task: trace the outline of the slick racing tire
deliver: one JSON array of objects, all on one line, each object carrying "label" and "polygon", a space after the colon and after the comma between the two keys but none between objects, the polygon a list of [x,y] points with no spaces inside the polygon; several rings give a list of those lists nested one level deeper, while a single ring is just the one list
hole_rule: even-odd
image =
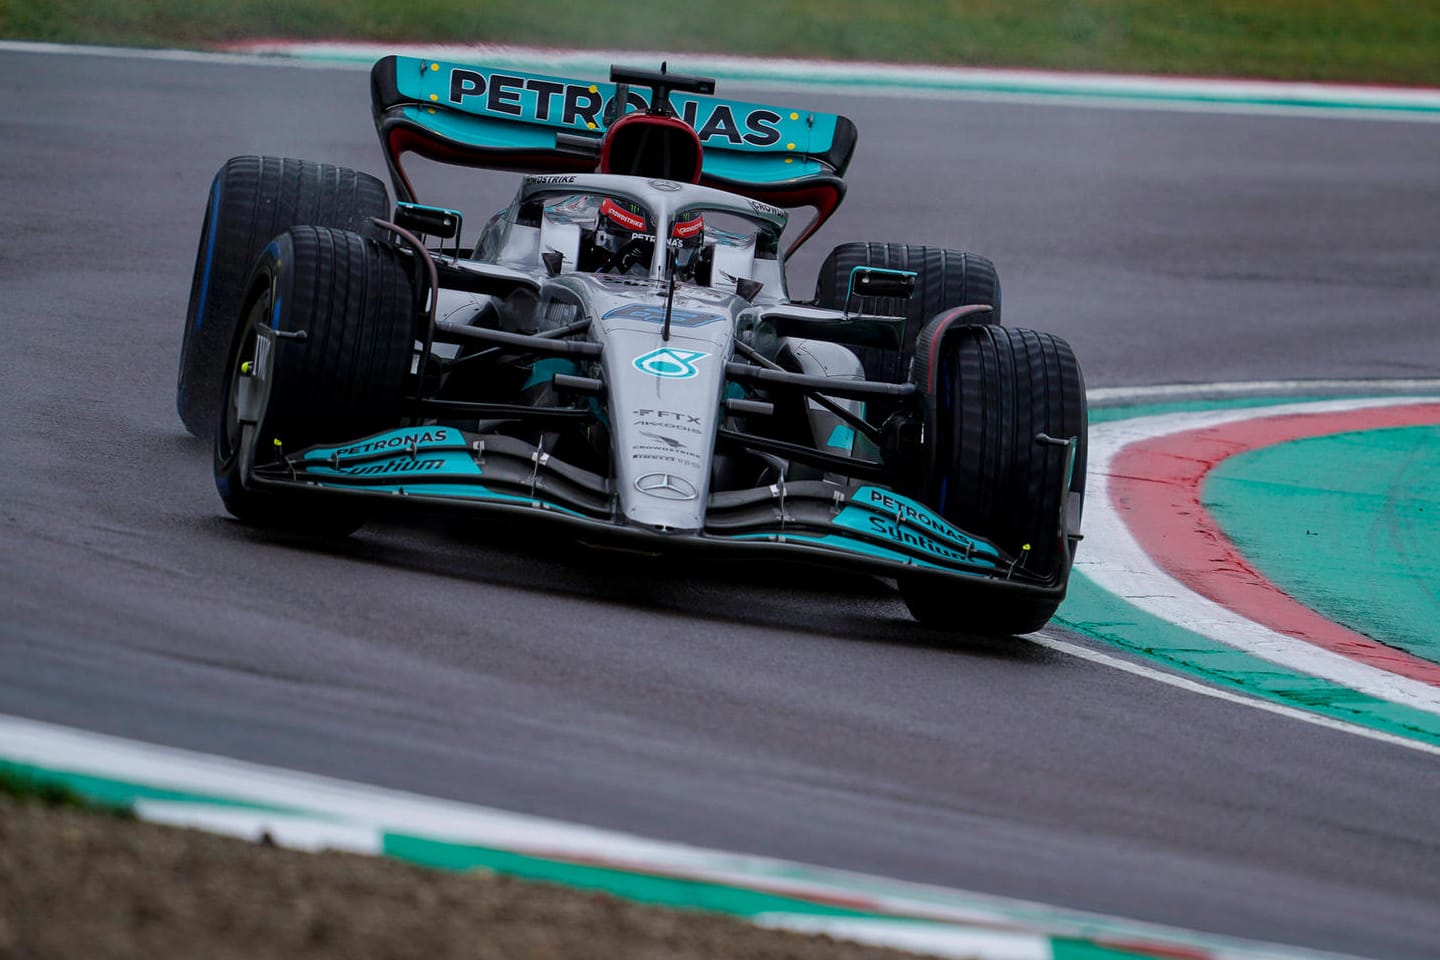
[{"label": "slick racing tire", "polygon": [[993,308],[990,314],[975,317],[972,322],[1000,323],[1001,311],[1001,287],[993,262],[977,254],[926,246],[889,243],[850,242],[836,247],[823,262],[817,279],[816,305],[833,309],[843,309],[851,272],[857,265],[913,271],[917,273],[915,294],[909,301],[890,298],[857,298],[850,306],[851,311],[886,316],[905,316],[906,324],[902,350],[898,352],[874,348],[857,348],[869,380],[903,381],[921,328],[935,315],[951,308],[985,304]]},{"label": "slick racing tire", "polygon": [[[1077,533],[1084,496],[1088,421],[1083,373],[1067,343],[1052,335],[1023,329],[962,323],[944,314],[928,324],[919,337],[912,377],[923,402],[925,425],[919,492],[922,500],[962,530],[984,537],[1014,558],[1020,568],[1062,589],[1068,578],[1074,543],[1066,537],[1064,510]],[[980,584],[958,590],[954,580],[916,579],[900,581],[902,595],[915,618],[931,624],[995,635],[1008,635],[1038,630],[1056,611],[1060,597],[1040,599]],[[1065,478],[1071,437],[1079,440],[1068,485]]]},{"label": "slick racing tire", "polygon": [[209,439],[216,421],[226,357],[239,318],[247,280],[259,254],[274,237],[293,226],[307,224],[366,233],[370,217],[386,217],[390,209],[385,185],[371,175],[323,163],[270,157],[244,156],[231,159],[214,176],[202,225],[183,336],[177,383],[177,409],[184,425],[194,435]]},{"label": "slick racing tire", "polygon": [[280,464],[283,457],[319,443],[348,441],[399,425],[410,374],[417,325],[409,263],[395,248],[350,232],[308,226],[292,228],[265,247],[247,284],[242,316],[230,344],[215,434],[215,475],[217,488],[230,514],[252,525],[293,529],[301,533],[347,534],[358,528],[363,518],[341,494],[263,490],[250,483],[252,469]]}]

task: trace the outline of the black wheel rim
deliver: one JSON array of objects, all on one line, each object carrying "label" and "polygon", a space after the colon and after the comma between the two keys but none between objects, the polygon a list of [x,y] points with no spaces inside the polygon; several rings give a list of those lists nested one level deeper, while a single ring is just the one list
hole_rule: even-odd
[{"label": "black wheel rim", "polygon": [[230,463],[238,454],[243,432],[238,406],[239,385],[242,379],[254,375],[254,366],[248,375],[245,371],[245,365],[258,363],[257,350],[259,337],[257,332],[269,310],[269,294],[256,298],[248,312],[234,352],[222,405],[222,417],[216,436],[221,463]]}]

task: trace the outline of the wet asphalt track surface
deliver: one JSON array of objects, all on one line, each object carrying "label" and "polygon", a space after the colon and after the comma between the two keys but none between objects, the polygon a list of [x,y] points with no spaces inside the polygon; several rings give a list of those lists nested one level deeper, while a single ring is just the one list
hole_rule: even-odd
[{"label": "wet asphalt track surface", "polygon": [[[226,519],[210,481],[208,449],[184,433],[173,411],[173,376],[208,178],[229,155],[262,152],[323,159],[384,173],[361,72],[86,59],[0,52],[0,410],[0,712],[659,837],[1009,895],[1210,931],[1385,957],[1432,957],[1440,943],[1440,760],[1205,698],[1019,642],[952,638],[916,627],[886,590],[865,579],[598,555],[511,532],[378,525],[346,544],[325,545],[250,531]],[[826,247],[850,239],[926,241],[979,250],[1000,264],[1007,323],[1051,329],[1073,341],[1092,386],[1276,378],[1440,375],[1440,126],[790,95],[777,100],[850,114],[862,133],[847,206],[791,271],[794,292],[807,291]],[[512,177],[454,173],[432,197],[480,215],[504,204]]]}]

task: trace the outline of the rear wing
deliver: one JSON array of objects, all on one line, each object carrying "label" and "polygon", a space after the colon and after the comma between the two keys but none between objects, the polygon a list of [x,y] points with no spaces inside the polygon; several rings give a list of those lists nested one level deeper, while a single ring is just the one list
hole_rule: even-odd
[{"label": "rear wing", "polygon": [[[373,113],[398,199],[417,200],[401,159],[406,152],[447,164],[535,173],[582,173],[597,169],[600,142],[609,126],[626,113],[615,105],[617,85],[409,57],[391,56],[378,60],[371,72]],[[844,174],[856,147],[857,127],[844,116],[742,102],[678,91],[669,94],[676,115],[697,132],[703,151],[700,183],[784,208],[813,207],[817,216],[791,246],[792,250],[816,231],[839,205],[845,194]],[[645,109],[649,100],[623,84],[628,109]]]}]

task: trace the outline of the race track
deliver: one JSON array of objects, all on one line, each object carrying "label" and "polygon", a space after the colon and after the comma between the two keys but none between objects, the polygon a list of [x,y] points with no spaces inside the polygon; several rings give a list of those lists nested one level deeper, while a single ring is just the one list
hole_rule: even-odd
[{"label": "race track", "polygon": [[[0,51],[0,317],[5,335],[0,373],[0,712],[678,841],[954,886],[1230,935],[1388,958],[1432,957],[1440,938],[1440,770],[1437,757],[1210,699],[1029,643],[948,637],[913,625],[900,602],[875,583],[786,569],[659,565],[492,530],[377,526],[335,547],[254,532],[227,519],[211,484],[209,449],[183,432],[173,409],[175,364],[205,194],[215,168],[232,154],[265,153],[323,159],[383,174],[363,71],[65,56]],[[1439,376],[1440,124],[744,92],[849,115],[862,131],[846,207],[791,267],[792,292],[805,293],[828,246],[849,239],[923,241],[978,250],[1000,265],[1007,323],[1052,330],[1072,341],[1092,387],[1273,379]],[[419,182],[423,198],[460,205],[476,225],[514,189],[510,176],[439,171]]]}]

